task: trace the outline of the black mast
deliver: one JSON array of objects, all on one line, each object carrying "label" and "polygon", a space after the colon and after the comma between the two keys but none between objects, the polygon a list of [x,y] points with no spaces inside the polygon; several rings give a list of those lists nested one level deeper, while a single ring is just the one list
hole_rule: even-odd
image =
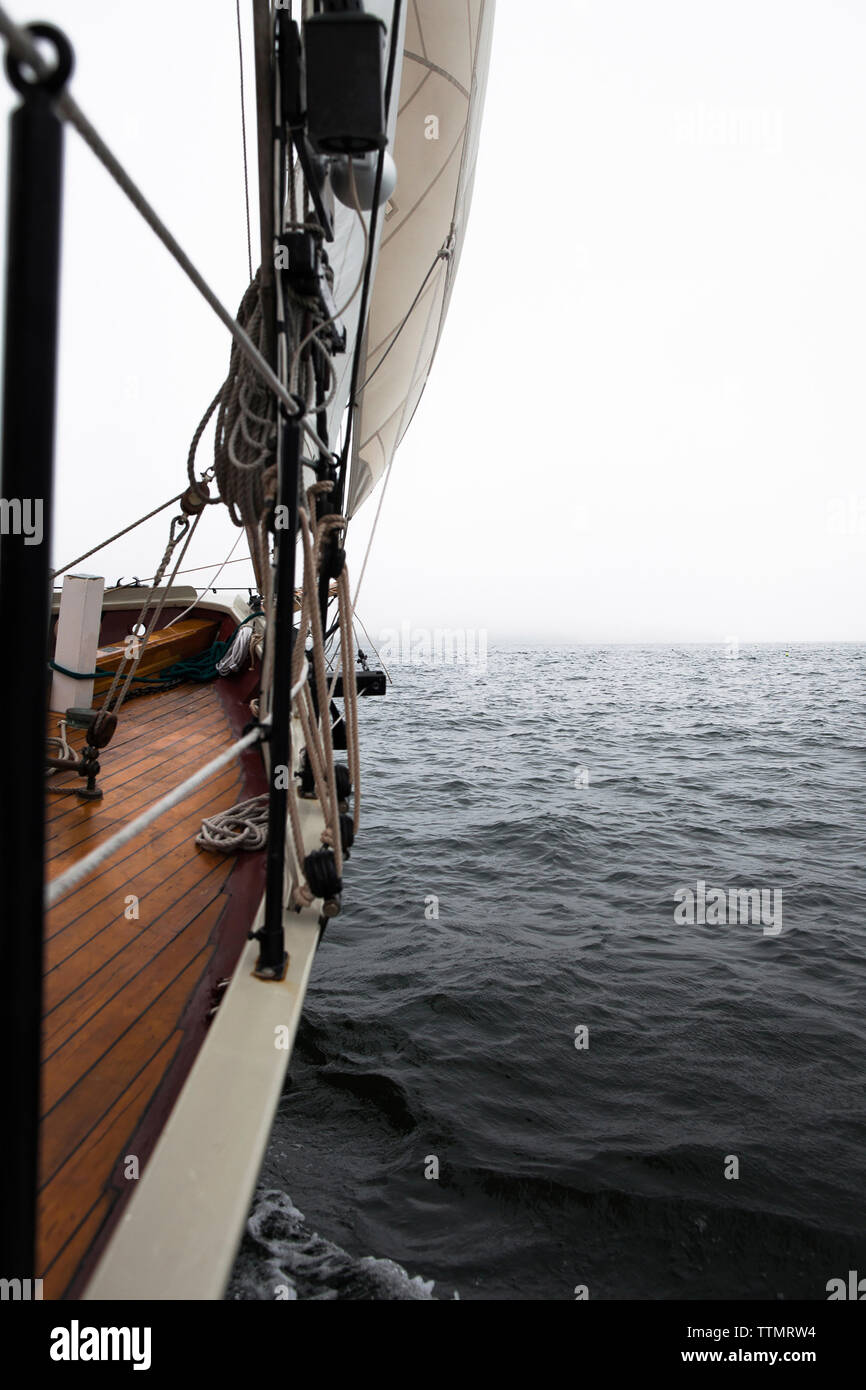
[{"label": "black mast", "polygon": [[298,486],[301,432],[299,421],[284,414],[281,406],[278,439],[278,501],[281,517],[288,517],[289,525],[275,530],[275,624],[270,746],[270,788],[269,792],[265,911],[263,924],[257,933],[261,948],[256,972],[266,978],[282,978],[288,963],[284,947],[283,910],[286,824],[291,766],[291,664],[293,647],[296,538],[298,521]]},{"label": "black mast", "polygon": [[[290,417],[281,404],[277,416],[277,458],[278,478],[275,516],[289,524],[274,527],[274,603],[276,619],[268,638],[273,644],[268,823],[264,920],[255,934],[261,946],[255,973],[265,979],[282,979],[288,966],[284,940],[283,914],[286,826],[291,765],[291,665],[294,640],[295,571],[301,441],[300,419]],[[276,110],[275,77],[277,62],[274,46],[276,36],[263,0],[255,6],[260,178],[265,192],[261,197],[262,245],[261,290],[272,366],[279,373],[277,343],[281,341],[274,281],[275,222],[283,209],[273,207],[273,161],[276,155],[281,161],[279,184],[282,195],[285,179],[286,140],[281,113]]]},{"label": "black mast", "polygon": [[52,42],[58,55],[55,68],[43,78],[25,79],[18,59],[7,52],[5,72],[23,100],[10,119],[2,467],[3,535],[0,544],[0,627],[16,636],[15,661],[11,664],[7,736],[0,765],[0,871],[2,954],[0,997],[0,1110],[5,1128],[0,1181],[1,1266],[4,1277],[27,1279],[34,1276],[40,1094],[40,1041],[42,1001],[45,751],[48,688],[47,643],[51,612],[50,564],[63,153],[63,128],[53,104],[71,73],[74,55],[64,35],[50,25],[33,24],[29,34]]}]

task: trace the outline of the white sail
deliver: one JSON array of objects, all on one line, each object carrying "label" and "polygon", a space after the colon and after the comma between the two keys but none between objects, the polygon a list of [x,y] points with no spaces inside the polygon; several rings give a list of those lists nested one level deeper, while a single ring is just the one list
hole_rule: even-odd
[{"label": "white sail", "polygon": [[471,197],[493,25],[494,0],[417,0],[407,8],[399,108],[393,152],[397,167],[397,186],[386,207],[359,377],[359,407],[354,434],[347,512],[351,517],[369,496],[385,471],[411,419],[423,391],[439,339],[458,262]]}]

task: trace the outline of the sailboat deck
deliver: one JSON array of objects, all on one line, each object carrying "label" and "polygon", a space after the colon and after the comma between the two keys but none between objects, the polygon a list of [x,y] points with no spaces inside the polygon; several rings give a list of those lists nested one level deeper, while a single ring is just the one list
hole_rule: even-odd
[{"label": "sailboat deck", "polygon": [[[135,1184],[204,1035],[220,978],[231,974],[262,878],[262,854],[234,858],[203,851],[193,843],[203,817],[257,792],[255,758],[243,762],[231,764],[114,855],[52,907],[46,921],[38,1264],[46,1298],[60,1297],[76,1279],[81,1263]],[[60,790],[81,784],[75,772],[57,772],[47,780],[46,873],[52,879],[231,743],[237,735],[215,685],[188,685],[128,701],[112,743],[101,753],[103,800],[88,801]],[[72,734],[69,744],[80,749],[84,734]],[[49,733],[57,734],[57,715],[52,715]]]}]

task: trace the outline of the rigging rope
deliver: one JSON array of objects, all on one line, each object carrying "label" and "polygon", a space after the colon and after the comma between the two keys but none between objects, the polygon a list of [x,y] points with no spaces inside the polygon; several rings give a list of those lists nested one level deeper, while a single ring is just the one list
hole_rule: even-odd
[{"label": "rigging rope", "polygon": [[393,332],[391,340],[379,361],[364,381],[357,389],[356,395],[360,395],[375,376],[397,342],[419,302],[429,280],[440,260],[450,260],[452,253],[452,234],[450,233],[445,245],[438,251],[425,276],[409,308],[401,321]]},{"label": "rigging rope", "polygon": [[241,125],[242,135],[247,241],[249,274],[250,281],[253,277],[252,254],[252,244],[249,189],[245,109],[243,47],[240,8],[240,0],[236,0],[236,10],[238,45],[240,89]]},{"label": "rigging rope", "polygon": [[233,545],[226,559],[218,569],[212,580],[209,584],[205,585],[201,593],[197,595],[194,601],[180,614],[169,622],[166,626],[170,627],[181,620],[196,607],[203,597],[205,592],[211,589],[227,564],[231,562],[231,557],[241,538],[240,534],[235,540]]},{"label": "rigging rope", "polygon": [[56,578],[102,549],[106,548],[114,542],[159,513],[180,500],[184,493],[182,492],[155,508],[114,535],[103,541],[61,568],[53,572],[53,577]]},{"label": "rigging rope", "polygon": [[[296,402],[255,345],[225,307],[124,168],[111,151],[68,91],[64,91],[55,101],[56,109],[78,132],[86,143],[231,334],[239,349],[285,406],[291,416],[298,414]],[[27,31],[16,24],[0,4],[0,31],[17,57],[34,69],[39,78],[49,75],[51,69]],[[315,434],[307,423],[303,424],[308,433]]]},{"label": "rigging rope", "polygon": [[[161,594],[155,610],[142,638],[135,631],[136,644],[133,652],[130,656],[125,649],[109,690],[94,724],[94,732],[100,729],[109,713],[118,717],[149,640],[164,606],[166,598],[202,515],[200,511],[191,521],[181,513],[171,523],[169,540],[135,627],[142,627],[151,604],[176,547],[183,539],[183,545],[171,579]],[[124,669],[128,660],[131,664],[128,673]],[[123,680],[119,695],[115,693]]]},{"label": "rigging rope", "polygon": [[378,650],[372,640],[359,614],[353,610],[353,621],[357,621],[361,627],[368,641],[390,684],[394,684],[393,679]]}]

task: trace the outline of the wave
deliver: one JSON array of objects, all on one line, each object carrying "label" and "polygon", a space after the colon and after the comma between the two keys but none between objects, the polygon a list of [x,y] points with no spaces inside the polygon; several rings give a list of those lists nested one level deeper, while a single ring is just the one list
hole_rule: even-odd
[{"label": "wave", "polygon": [[[431,1270],[444,1298],[569,1298],[574,1284],[587,1281],[593,1298],[823,1298],[827,1279],[863,1266],[862,1081],[866,1052],[862,1005],[866,784],[862,777],[865,647],[751,651],[730,662],[710,647],[499,652],[492,648],[482,694],[447,669],[402,668],[385,702],[364,702],[364,825],[346,874],[346,900],[320,951],[238,1276],[234,1296],[338,1298],[432,1297]],[[745,926],[682,928],[673,922],[674,888],[701,879],[711,886],[781,889],[785,928],[777,939]],[[362,1261],[307,1228],[285,1191],[339,1242],[399,1259]],[[721,1165],[729,1152],[742,1156],[742,1178],[726,1181]],[[573,1028],[590,1025],[592,1049],[575,1051]],[[431,1153],[441,1161],[438,1182],[422,1168]]]},{"label": "wave", "polygon": [[397,1263],[387,1258],[355,1257],[333,1242],[308,1229],[303,1213],[295,1207],[289,1195],[278,1189],[258,1189],[226,1296],[227,1300],[280,1301],[314,1300],[391,1301],[434,1300],[434,1281],[411,1275]]}]

